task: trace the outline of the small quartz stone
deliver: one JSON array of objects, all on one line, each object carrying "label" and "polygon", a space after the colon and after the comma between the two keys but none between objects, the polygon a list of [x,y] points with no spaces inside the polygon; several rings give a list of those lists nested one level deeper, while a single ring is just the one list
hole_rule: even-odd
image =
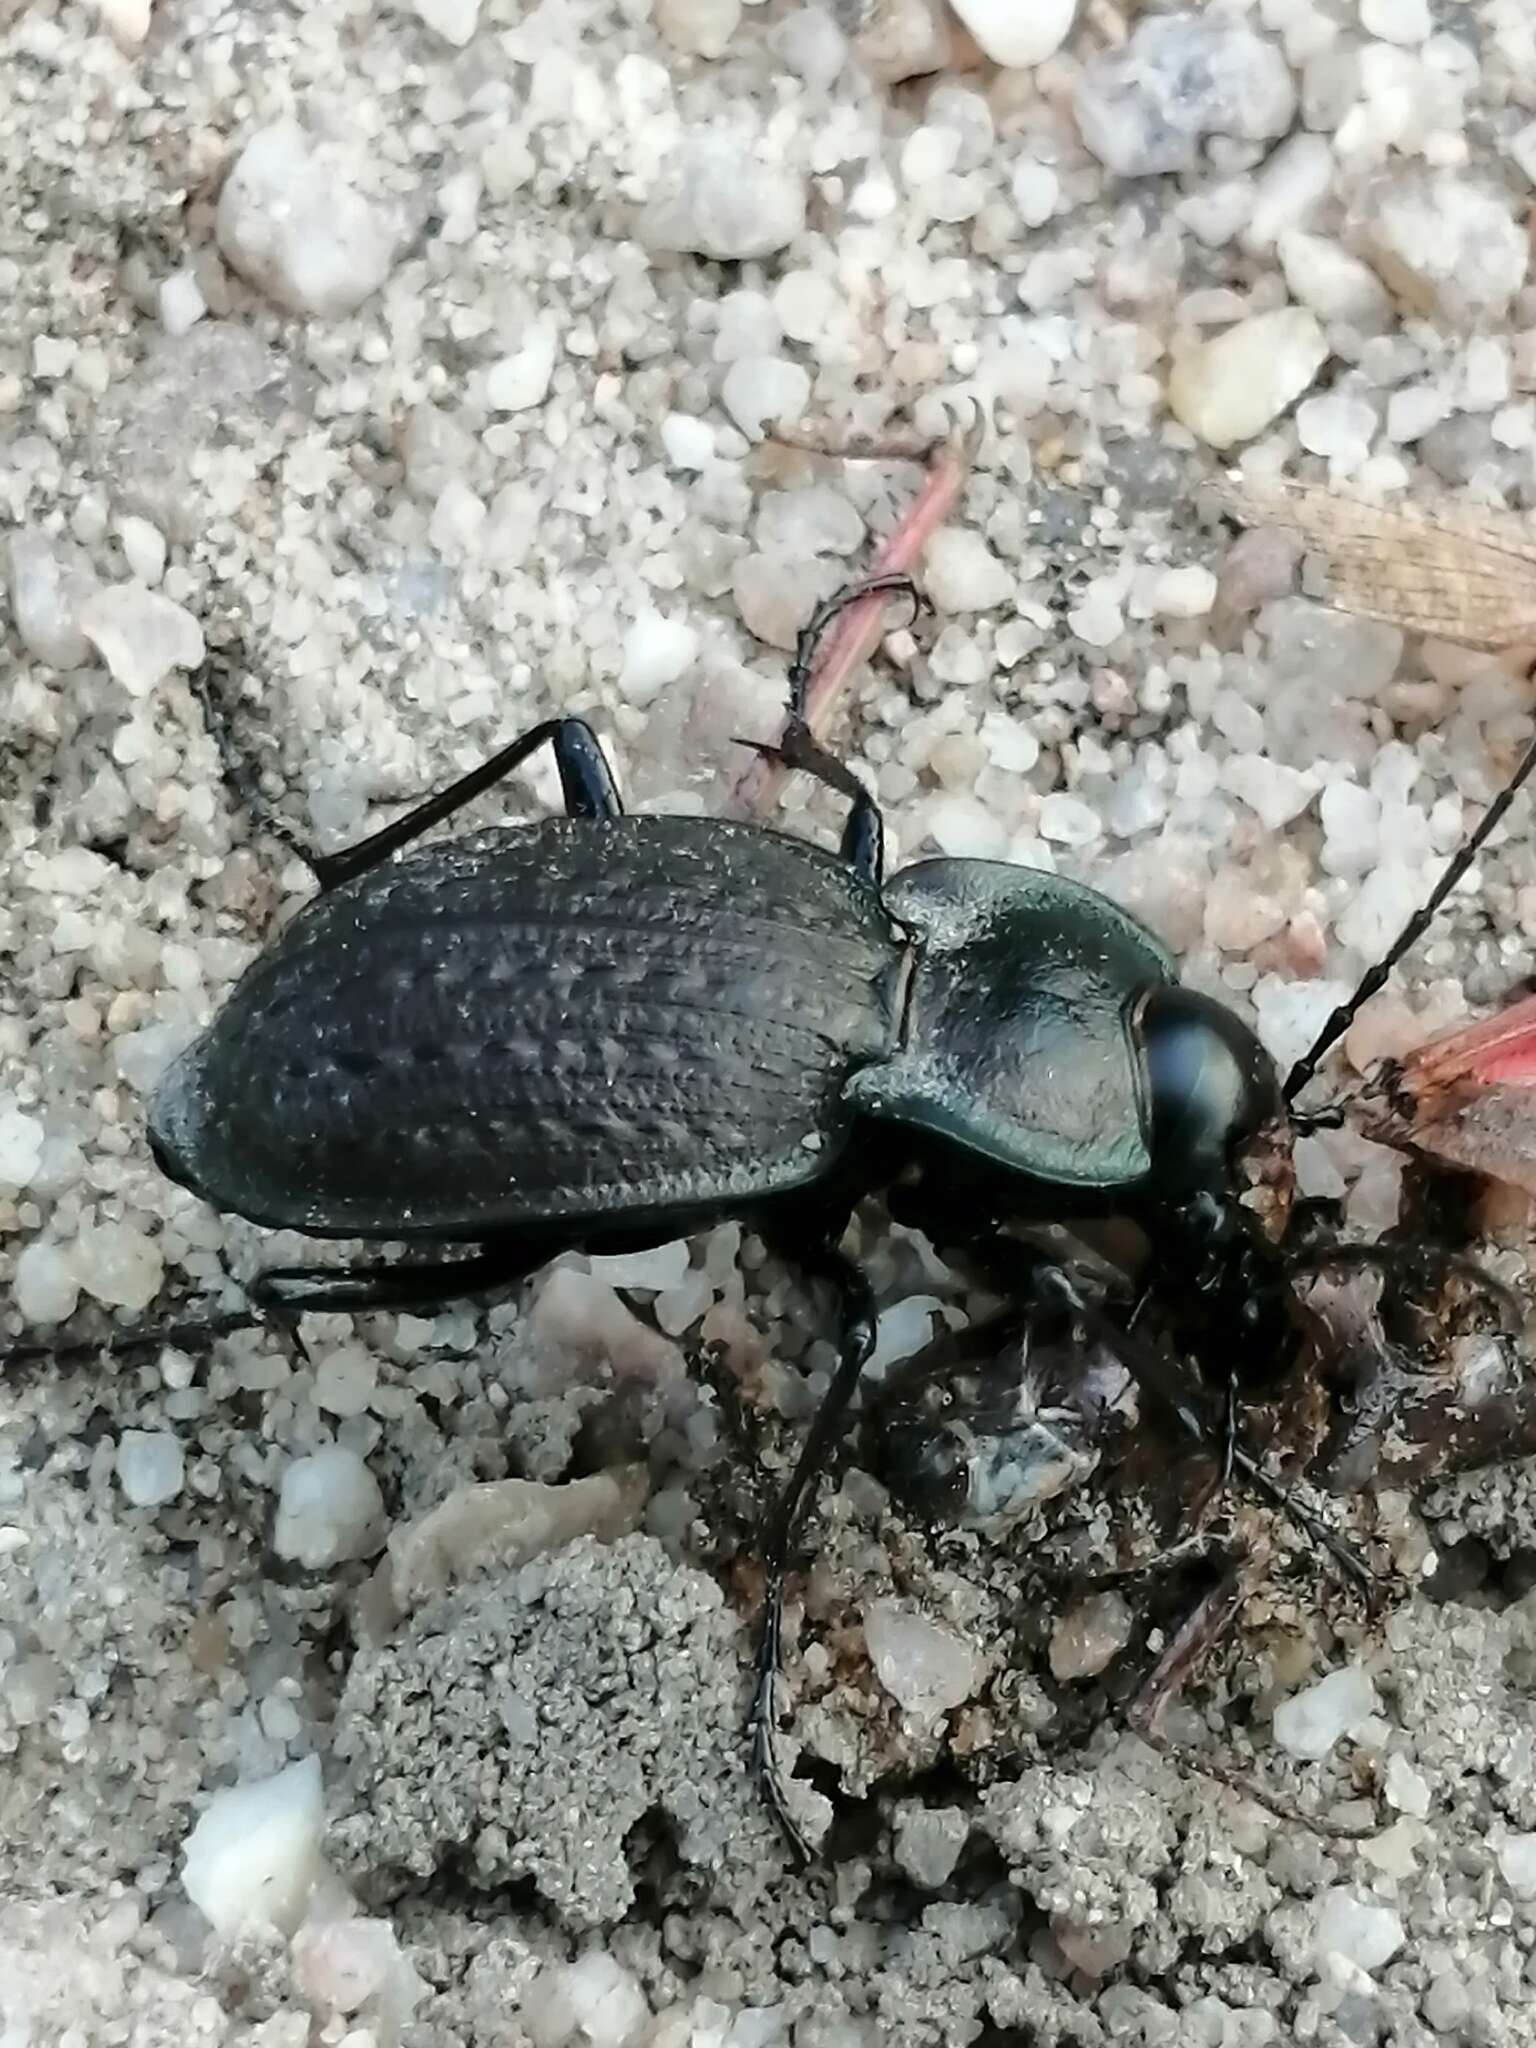
[{"label": "small quartz stone", "polygon": [[491,365],[485,373],[485,394],[487,402],[493,411],[516,412],[540,405],[547,396],[556,359],[556,341],[553,325],[542,321],[530,328],[521,348]]},{"label": "small quartz stone", "polygon": [[183,1882],[189,1899],[219,1935],[230,1936],[252,1927],[274,1927],[287,1934],[297,1929],[321,1868],[320,1847],[324,1824],[320,1759],[311,1756],[264,1780],[239,1784],[216,1792],[187,1839],[183,1851]]},{"label": "small quartz stone", "polygon": [[127,1221],[103,1221],[83,1224],[72,1253],[73,1269],[82,1289],[104,1306],[143,1310],[154,1299],[163,1278],[163,1258],[155,1242]]},{"label": "small quartz stone", "polygon": [[1343,323],[1366,335],[1380,332],[1391,320],[1392,298],[1371,267],[1333,241],[1292,228],[1279,236],[1276,250],[1291,297],[1316,314],[1321,321]]},{"label": "small quartz stone", "polygon": [[618,689],[629,702],[639,705],[649,704],[661,691],[684,676],[692,664],[699,646],[699,633],[680,619],[669,619],[650,609],[639,615],[626,633]]},{"label": "small quartz stone", "polygon": [[1337,1955],[1368,1974],[1383,1967],[1403,1946],[1405,1930],[1398,1912],[1346,1886],[1333,1886],[1322,1893],[1315,1905],[1315,1951],[1319,1964]]},{"label": "small quartz stone", "polygon": [[127,1430],[119,1439],[116,1456],[116,1470],[119,1483],[129,1504],[136,1507],[155,1507],[175,1499],[183,1489],[184,1459],[180,1441],[169,1432]]},{"label": "small quartz stone", "polygon": [[1219,134],[1255,142],[1284,134],[1294,118],[1297,88],[1278,47],[1230,16],[1190,13],[1151,17],[1139,25],[1124,48],[1093,60],[1085,69],[1078,84],[1075,112],[1085,146],[1111,171],[1126,178],[1194,169],[1202,139]]},{"label": "small quartz stone", "polygon": [[464,48],[471,42],[478,28],[480,0],[412,0],[413,10],[424,25],[444,41],[457,48]]},{"label": "small quartz stone", "polygon": [[1388,1804],[1400,1812],[1419,1819],[1426,1817],[1429,1811],[1431,1794],[1429,1785],[1400,1752],[1395,1752],[1388,1758],[1383,1787]]},{"label": "small quartz stone", "polygon": [[66,562],[53,542],[41,533],[23,529],[9,535],[6,542],[7,583],[17,635],[29,655],[51,667],[65,671],[79,668],[91,658],[91,644],[79,624],[80,612],[93,586],[93,578]]},{"label": "small quartz stone", "polygon": [[1428,0],[1360,0],[1360,25],[1370,35],[1395,44],[1416,45],[1425,41],[1432,32],[1434,24]]},{"label": "small quartz stone", "polygon": [[1077,10],[1077,0],[1028,0],[1028,5],[1016,0],[951,0],[955,11],[985,56],[999,66],[1020,68],[1038,66],[1056,53],[1070,32]]},{"label": "small quartz stone", "polygon": [[1378,1701],[1374,1686],[1365,1671],[1351,1665],[1335,1671],[1276,1706],[1273,1718],[1274,1739],[1291,1755],[1311,1762],[1326,1757],[1339,1740],[1359,1729],[1377,1711]]},{"label": "small quartz stone", "polygon": [[518,2029],[534,2048],[640,2048],[651,2018],[642,1987],[633,1974],[604,1949],[594,1947],[572,1963],[547,1964],[539,1970],[523,1996],[517,2012]]},{"label": "small quartz stone", "polygon": [[1531,244],[1515,217],[1508,194],[1460,174],[1411,170],[1375,181],[1367,190],[1357,215],[1356,237],[1360,247],[1386,283],[1412,310],[1445,318],[1462,328],[1502,318],[1526,279]]},{"label": "small quartz stone", "polygon": [[1121,1594],[1105,1592],[1086,1598],[1061,1616],[1052,1632],[1048,1657],[1053,1675],[1061,1684],[1096,1676],[1105,1669],[1131,1639],[1133,1622],[1130,1607]]},{"label": "small quartz stone", "polygon": [[1507,1835],[1497,1852],[1500,1871],[1511,1891],[1521,1898],[1536,1898],[1536,1833],[1520,1833]]},{"label": "small quartz stone", "polygon": [[930,1722],[972,1696],[982,1674],[981,1661],[972,1645],[948,1628],[934,1623],[901,1601],[889,1599],[874,1602],[865,1612],[865,1635],[878,1681],[906,1713]]},{"label": "small quartz stone", "polygon": [[969,1834],[969,1820],[962,1807],[929,1808],[909,1803],[898,1811],[894,1840],[895,1859],[911,1881],[928,1890],[937,1890],[949,1881]]},{"label": "small quartz stone", "polygon": [[113,677],[134,697],[146,697],[174,669],[193,669],[203,660],[204,642],[201,627],[192,613],[157,591],[129,582],[100,587],[87,601],[80,614],[80,628],[97,649]]},{"label": "small quartz stone", "polygon": [[309,1569],[322,1569],[345,1560],[366,1556],[379,1549],[384,1533],[383,1501],[377,1483],[357,1453],[338,1445],[294,1460],[283,1474],[272,1544],[277,1556],[297,1562]]},{"label": "small quartz stone", "polygon": [[706,136],[689,138],[676,153],[666,171],[661,189],[646,203],[637,222],[638,238],[650,250],[691,252],[725,261],[773,255],[796,237],[804,226],[806,195],[803,177],[781,164],[761,159],[743,142],[734,138]]},{"label": "small quartz stone", "polygon": [[33,1324],[60,1322],[72,1315],[78,1303],[80,1285],[66,1251],[57,1245],[39,1242],[25,1245],[17,1256],[13,1286],[14,1301],[25,1322]]},{"label": "small quartz stone", "polygon": [[741,0],[657,0],[655,15],[657,26],[666,41],[680,51],[715,61],[724,55],[740,21]]},{"label": "small quartz stone", "polygon": [[1016,576],[990,549],[981,535],[967,528],[950,527],[941,529],[929,540],[922,573],[928,597],[938,611],[948,613],[984,611],[1006,603],[1016,592]]},{"label": "small quartz stone", "polygon": [[0,1109],[0,1188],[19,1190],[28,1186],[36,1173],[42,1159],[45,1131],[41,1120],[13,1107]]},{"label": "small quartz stone", "polygon": [[753,440],[760,439],[770,426],[781,424],[793,425],[803,414],[811,392],[810,374],[802,365],[776,355],[743,356],[729,366],[721,390],[722,404],[743,433]]},{"label": "small quartz stone", "polygon": [[219,200],[215,225],[220,251],[232,268],[275,303],[295,313],[338,319],[353,311],[384,284],[394,261],[397,235],[382,211],[322,163],[299,124],[285,118],[253,134],[226,180]]},{"label": "small quartz stone", "polygon": [[1176,360],[1167,388],[1170,408],[1183,425],[1214,448],[1224,448],[1257,437],[1310,386],[1330,351],[1317,315],[1304,308],[1288,307],[1246,318],[1217,336],[1186,349]]}]

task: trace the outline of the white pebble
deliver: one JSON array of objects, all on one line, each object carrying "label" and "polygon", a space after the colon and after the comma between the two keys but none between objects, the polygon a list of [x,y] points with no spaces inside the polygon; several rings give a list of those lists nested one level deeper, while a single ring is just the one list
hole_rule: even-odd
[{"label": "white pebble", "polygon": [[1394,1751],[1388,1760],[1383,1781],[1383,1791],[1388,1804],[1398,1811],[1419,1819],[1425,1818],[1430,1810],[1431,1792],[1429,1784],[1408,1762],[1401,1752]]},{"label": "white pebble", "polygon": [[818,271],[801,269],[788,272],[779,282],[773,294],[772,307],[783,333],[789,340],[812,345],[822,337],[834,320],[843,301],[832,278]]},{"label": "white pebble", "polygon": [[174,669],[194,669],[204,658],[204,640],[201,627],[192,612],[161,594],[132,581],[98,588],[82,607],[79,624],[83,633],[97,649],[113,678],[135,697],[146,697]]},{"label": "white pebble", "polygon": [[777,356],[746,356],[729,365],[720,393],[726,410],[744,434],[753,440],[761,439],[768,426],[781,424],[792,425],[802,417],[811,392],[811,377],[802,365]]},{"label": "white pebble", "polygon": [[65,1251],[52,1243],[34,1242],[25,1246],[17,1256],[12,1297],[25,1322],[38,1325],[63,1321],[75,1312],[79,1296],[79,1283]]},{"label": "white pebble", "polygon": [[152,16],[152,0],[95,0],[103,23],[120,48],[129,51],[138,49],[147,38]]},{"label": "white pebble", "polygon": [[1055,792],[1045,797],[1040,808],[1038,827],[1040,837],[1052,843],[1083,848],[1094,843],[1102,836],[1103,827],[1099,814],[1083,800],[1064,792]]},{"label": "white pebble", "polygon": [[190,267],[181,267],[162,280],[157,291],[158,318],[167,335],[178,337],[187,333],[208,311],[207,303],[195,273]]},{"label": "white pebble", "polygon": [[1236,754],[1221,765],[1220,784],[1254,810],[1269,831],[1276,831],[1306,810],[1317,790],[1317,778],[1313,772],[1296,770],[1258,754]]},{"label": "white pebble", "polygon": [[184,1844],[182,1878],[188,1898],[220,1936],[230,1937],[252,1927],[273,1927],[289,1935],[298,1927],[321,1869],[320,1846],[325,1821],[320,1760],[311,1756],[265,1779],[217,1791]]},{"label": "white pebble", "polygon": [[413,10],[424,25],[443,40],[456,48],[465,48],[477,32],[480,0],[412,0]]},{"label": "white pebble", "polygon": [[955,11],[985,56],[1000,67],[1023,68],[1038,66],[1056,53],[1070,32],[1077,12],[1077,0],[1028,0],[1028,5],[1016,0],[951,0]]},{"label": "white pebble", "polygon": [[1349,471],[1359,468],[1368,456],[1378,417],[1373,405],[1347,391],[1332,391],[1304,400],[1297,410],[1296,421],[1299,441],[1306,451],[1329,459]]},{"label": "white pebble", "polygon": [[414,1975],[402,1954],[392,1925],[384,1919],[354,1917],[306,1921],[294,1936],[290,1952],[296,1988],[305,1999],[322,2013],[352,2014],[393,1981]]},{"label": "white pebble", "polygon": [[1181,423],[1214,448],[1226,448],[1259,435],[1309,387],[1330,351],[1317,316],[1306,308],[1288,307],[1246,318],[1216,337],[1187,348],[1177,359],[1169,379],[1168,404]]},{"label": "white pebble", "polygon": [[763,161],[742,140],[704,135],[687,140],[670,163],[662,187],[644,207],[637,222],[638,239],[650,250],[690,252],[726,261],[772,255],[795,238],[804,226],[806,198],[804,178],[780,163]]},{"label": "white pebble", "polygon": [[1291,1755],[1313,1763],[1328,1755],[1339,1740],[1354,1733],[1378,1710],[1376,1689],[1363,1668],[1348,1666],[1332,1672],[1275,1707],[1272,1726],[1276,1742]]},{"label": "white pebble", "polygon": [[250,139],[226,180],[218,204],[215,227],[220,250],[233,269],[274,302],[295,313],[338,319],[352,312],[384,284],[392,266],[398,242],[386,215],[319,160],[300,125],[286,118],[260,130]]},{"label": "white pebble", "polygon": [[875,1602],[865,1609],[865,1636],[878,1681],[906,1712],[929,1722],[972,1696],[982,1675],[982,1662],[973,1646],[949,1628],[934,1623],[903,1602],[887,1598]]},{"label": "white pebble", "polygon": [[1324,137],[1303,132],[1288,139],[1272,153],[1256,180],[1252,206],[1244,231],[1244,247],[1254,251],[1272,248],[1283,231],[1293,228],[1311,214],[1329,194],[1336,176],[1335,156]]},{"label": "white pebble", "polygon": [[903,181],[909,189],[922,188],[953,170],[959,154],[961,137],[954,129],[934,125],[921,125],[912,131],[902,148],[899,167]]},{"label": "white pebble", "polygon": [[1511,1891],[1520,1898],[1536,1898],[1536,1833],[1508,1834],[1496,1852],[1500,1871]]},{"label": "white pebble", "polygon": [[552,323],[540,321],[531,328],[521,348],[491,365],[485,373],[485,393],[487,402],[493,411],[516,412],[541,404],[547,396],[556,357],[556,340]]},{"label": "white pebble", "polygon": [[1115,585],[1108,579],[1091,579],[1079,604],[1070,608],[1067,615],[1070,628],[1086,644],[1101,648],[1111,645],[1125,631],[1125,619]]},{"label": "white pebble", "polygon": [[0,1111],[0,1187],[18,1191],[29,1185],[41,1162],[45,1134],[43,1122],[11,1105]]},{"label": "white pebble", "polygon": [[79,612],[91,589],[91,578],[66,566],[45,534],[22,529],[9,535],[6,545],[7,582],[15,628],[27,654],[51,667],[68,671],[79,667],[90,659],[90,644],[79,625]]},{"label": "white pebble", "polygon": [[1207,616],[1214,606],[1218,586],[1216,574],[1202,565],[1193,564],[1162,570],[1151,590],[1151,607],[1156,616],[1189,620]]},{"label": "white pebble", "polygon": [[366,1412],[376,1389],[378,1368],[376,1359],[360,1345],[343,1345],[326,1355],[317,1366],[315,1376],[315,1397],[317,1405],[326,1413],[345,1418]]},{"label": "white pebble", "polygon": [[155,1507],[175,1499],[182,1490],[184,1475],[184,1457],[180,1441],[171,1432],[127,1430],[123,1432],[117,1447],[115,1465],[118,1482],[128,1503],[135,1507]]},{"label": "white pebble", "polygon": [[1427,0],[1360,0],[1360,25],[1370,35],[1394,44],[1415,45],[1424,42],[1432,32],[1433,22]]},{"label": "white pebble", "polygon": [[1123,48],[1089,62],[1079,81],[1074,109],[1085,146],[1113,173],[1128,178],[1195,169],[1202,139],[1216,133],[1254,142],[1285,134],[1296,112],[1296,89],[1288,67],[1277,46],[1234,18],[1185,12],[1143,20]]},{"label": "white pebble", "polygon": [[163,1258],[156,1244],[136,1227],[122,1220],[83,1223],[71,1255],[74,1271],[82,1290],[104,1306],[141,1310],[147,1307],[159,1290],[163,1276]]},{"label": "white pebble", "polygon": [[1010,181],[1010,188],[1014,203],[1026,226],[1037,227],[1048,221],[1055,212],[1060,200],[1060,181],[1057,173],[1050,165],[1026,157],[1016,165]]},{"label": "white pebble", "polygon": [[118,521],[118,535],[130,572],[135,579],[146,586],[158,585],[164,574],[167,556],[166,538],[151,521],[135,515],[126,515]]},{"label": "white pebble", "polygon": [[648,705],[661,691],[687,673],[698,651],[699,634],[680,619],[669,619],[654,610],[643,611],[629,627],[624,640],[622,665],[618,680],[619,691],[631,704]]},{"label": "white pebble", "polygon": [[724,55],[739,23],[741,10],[740,0],[656,0],[655,19],[660,33],[675,49],[716,61]]},{"label": "white pebble", "polygon": [[1282,272],[1292,297],[1325,322],[1339,322],[1367,335],[1381,332],[1392,319],[1392,297],[1371,267],[1333,241],[1293,228],[1280,235],[1276,246]]},{"label": "white pebble", "polygon": [[1345,1886],[1333,1886],[1323,1892],[1315,1903],[1315,1954],[1319,1965],[1337,1956],[1368,1974],[1383,1967],[1402,1947],[1406,1934],[1398,1912]]},{"label": "white pebble", "polygon": [[321,1569],[346,1560],[370,1555],[380,1547],[384,1532],[384,1510],[379,1486],[360,1457],[353,1451],[337,1446],[292,1461],[283,1474],[272,1544],[278,1556],[312,1569]]},{"label": "white pebble", "polygon": [[1415,169],[1373,187],[1362,227],[1371,245],[1368,252],[1387,283],[1418,310],[1437,313],[1466,329],[1501,318],[1524,282],[1530,258],[1530,241],[1516,220],[1507,193],[1450,172],[1424,174]]},{"label": "white pebble", "polygon": [[546,1964],[538,1972],[524,1994],[517,2013],[518,2025],[533,2048],[637,2048],[652,2018],[638,1980],[605,1950],[591,1949],[570,1964]]},{"label": "white pebble", "polygon": [[1038,763],[1040,744],[1034,732],[1016,716],[1000,711],[986,713],[981,722],[979,735],[990,763],[1008,773],[1026,775]]},{"label": "white pebble", "polygon": [[981,535],[967,528],[944,527],[931,536],[924,556],[923,579],[927,595],[938,612],[953,613],[989,610],[1007,602],[1016,592],[1016,575],[992,552]]},{"label": "white pebble", "polygon": [[671,413],[664,418],[660,430],[663,449],[670,464],[676,469],[696,472],[704,470],[715,457],[715,433],[709,423],[691,415]]},{"label": "white pebble", "polygon": [[1388,401],[1384,430],[1387,440],[1399,446],[1412,444],[1450,415],[1451,407],[1444,393],[1431,384],[1417,384],[1393,392]]}]

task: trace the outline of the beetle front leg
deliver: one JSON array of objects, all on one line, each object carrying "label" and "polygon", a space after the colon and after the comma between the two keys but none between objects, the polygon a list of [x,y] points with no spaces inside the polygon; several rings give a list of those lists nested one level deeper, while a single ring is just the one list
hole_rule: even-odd
[{"label": "beetle front leg", "polygon": [[812,1490],[845,1433],[852,1399],[875,1342],[875,1307],[869,1283],[858,1267],[831,1244],[808,1251],[797,1249],[791,1254],[809,1276],[825,1278],[838,1289],[841,1301],[839,1360],[791,1474],[766,1524],[760,1546],[765,1584],[755,1683],[748,1724],[755,1775],[797,1853],[808,1859],[809,1849],[789,1808],[774,1746],[784,1583],[794,1539]]}]

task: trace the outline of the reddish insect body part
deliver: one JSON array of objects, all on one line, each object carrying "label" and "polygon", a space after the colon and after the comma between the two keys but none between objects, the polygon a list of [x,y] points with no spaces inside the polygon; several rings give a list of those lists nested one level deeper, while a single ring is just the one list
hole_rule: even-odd
[{"label": "reddish insect body part", "polygon": [[1364,1105],[1373,1135],[1471,1172],[1499,1180],[1536,1198],[1536,996],[1528,996],[1489,1018],[1438,1037],[1388,1067],[1367,1094]]}]

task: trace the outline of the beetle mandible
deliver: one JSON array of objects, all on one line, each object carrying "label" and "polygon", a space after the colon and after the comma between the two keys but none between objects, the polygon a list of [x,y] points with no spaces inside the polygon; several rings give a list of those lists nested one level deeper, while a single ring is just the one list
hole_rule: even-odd
[{"label": "beetle mandible", "polygon": [[[839,1243],[858,1200],[896,1187],[895,1211],[948,1247],[983,1243],[1003,1218],[1131,1214],[1144,1226],[1167,1282],[1204,1301],[1207,1322],[1233,1349],[1287,1315],[1278,1263],[1239,1200],[1287,1105],[1354,1011],[1340,1011],[1285,1088],[1250,1028],[1217,1001],[1179,986],[1173,959],[1146,927],[1099,892],[1055,874],[980,859],[927,859],[884,877],[881,813],[867,789],[809,733],[802,710],[814,650],[833,615],[854,598],[911,584],[884,577],[837,594],[798,638],[782,757],[845,795],[851,808],[836,852],[770,828],[705,818],[626,815],[596,735],[573,716],[542,723],[435,798],[344,852],[310,857],[321,891],[244,974],[209,1027],[166,1071],[149,1110],[150,1142],[161,1169],[220,1209],[313,1236],[478,1247],[426,1262],[268,1270],[249,1289],[256,1308],[279,1313],[404,1308],[514,1284],[562,1253],[637,1251],[736,1216],[839,1294],[839,1361],[764,1535],[765,1615],[752,1722],[755,1761],[790,1832],[771,1752],[780,1595],[795,1532],[811,1487],[836,1444],[875,1335],[871,1288]],[[547,744],[560,774],[566,815],[418,845],[415,841]],[[1201,1441],[1209,1441],[1197,1377],[1129,1340],[1131,1365]],[[1535,752],[1356,1002],[1419,934],[1536,760]]]}]

